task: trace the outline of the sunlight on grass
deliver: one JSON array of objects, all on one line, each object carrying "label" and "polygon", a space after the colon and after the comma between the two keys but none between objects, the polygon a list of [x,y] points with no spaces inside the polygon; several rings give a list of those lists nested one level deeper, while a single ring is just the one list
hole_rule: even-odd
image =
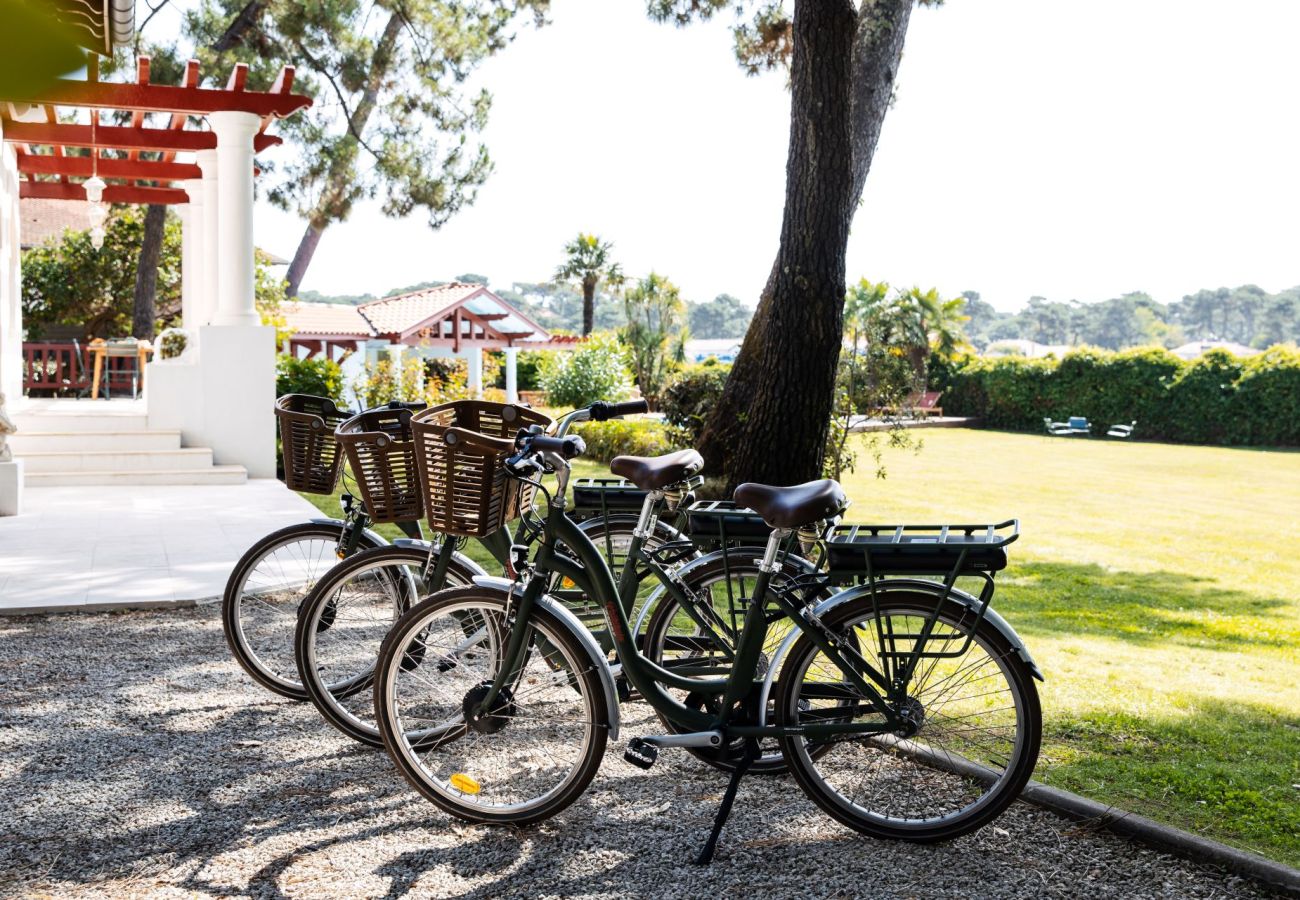
[{"label": "sunlight on grass", "polygon": [[1293,453],[1064,439],[954,429],[926,431],[922,452],[888,451],[886,479],[847,477],[855,522],[983,522],[1018,516],[1023,527],[994,604],[1017,629],[1044,671],[1045,744],[1036,778],[1293,863],[1300,863],[1300,705],[1300,454]]}]

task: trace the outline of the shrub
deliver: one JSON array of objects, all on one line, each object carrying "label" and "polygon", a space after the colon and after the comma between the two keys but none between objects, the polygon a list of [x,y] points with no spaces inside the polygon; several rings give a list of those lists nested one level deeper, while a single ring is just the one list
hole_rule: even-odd
[{"label": "shrub", "polygon": [[343,377],[340,365],[326,358],[301,359],[281,354],[277,359],[277,373],[276,384],[277,396],[300,393],[332,398],[337,403],[342,404]]},{"label": "shrub", "polygon": [[988,426],[1018,430],[1041,431],[1044,418],[1087,417],[1095,427],[1138,420],[1138,437],[1194,443],[1300,446],[1300,353],[1293,347],[1277,346],[1255,357],[1241,359],[1218,349],[1187,363],[1160,348],[1137,348],[1115,353],[1088,348],[1076,349],[1060,360],[1011,358],[962,360],[947,373],[943,408],[954,415],[981,417]]},{"label": "shrub", "polygon": [[616,401],[626,399],[631,393],[632,380],[628,368],[626,351],[615,336],[608,334],[594,334],[575,351],[553,353],[542,361],[541,386],[547,393],[550,405],[576,408],[586,406],[599,400]]},{"label": "shrub", "polygon": [[662,397],[660,409],[668,423],[685,431],[693,443],[698,440],[709,415],[720,399],[732,366],[716,364],[716,360],[685,369],[669,386]]},{"label": "shrub", "polygon": [[681,431],[654,420],[615,420],[603,422],[586,422],[574,427],[574,431],[582,436],[588,447],[583,458],[607,464],[617,455],[652,456],[664,454],[689,447],[689,442]]}]

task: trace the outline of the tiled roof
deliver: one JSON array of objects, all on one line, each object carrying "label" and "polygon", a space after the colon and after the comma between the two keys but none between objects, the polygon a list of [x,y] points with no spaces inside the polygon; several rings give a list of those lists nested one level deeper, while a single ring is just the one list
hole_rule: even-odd
[{"label": "tiled roof", "polygon": [[20,202],[20,241],[23,249],[40,246],[51,240],[60,238],[65,230],[84,231],[90,227],[87,217],[87,202],[38,198],[22,198]]},{"label": "tiled roof", "polygon": [[297,302],[283,304],[281,311],[289,328],[295,335],[354,335],[360,338],[369,338],[372,333],[368,323],[355,306],[343,304]]},{"label": "tiled roof", "polygon": [[359,312],[370,322],[377,334],[401,334],[483,289],[481,284],[451,283],[445,285],[369,302],[358,307]]}]

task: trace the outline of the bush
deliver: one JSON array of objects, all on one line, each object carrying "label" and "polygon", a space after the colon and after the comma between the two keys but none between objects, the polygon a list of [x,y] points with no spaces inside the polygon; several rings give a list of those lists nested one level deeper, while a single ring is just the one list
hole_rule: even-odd
[{"label": "bush", "polygon": [[574,431],[582,436],[588,447],[583,458],[607,464],[618,455],[654,456],[668,453],[688,447],[689,442],[684,434],[679,430],[652,420],[615,420],[603,422],[588,422],[575,426]]},{"label": "bush", "polygon": [[631,393],[632,379],[628,368],[626,351],[614,335],[606,334],[594,334],[575,351],[553,353],[542,360],[540,386],[547,392],[549,405],[560,407],[583,407],[600,400],[615,401],[626,399]]},{"label": "bush", "polygon": [[281,354],[277,359],[277,374],[276,383],[277,397],[289,394],[307,394],[332,398],[337,403],[342,404],[343,377],[340,365],[326,358],[301,359]]},{"label": "bush", "polygon": [[685,431],[693,442],[697,442],[709,415],[718,404],[731,369],[731,365],[719,365],[715,360],[686,369],[669,386],[662,397],[660,409],[668,423]]},{"label": "bush", "polygon": [[[516,367],[517,383],[517,389],[521,391],[532,391],[540,389],[541,366],[545,358],[559,351],[523,351],[518,354]],[[506,386],[506,377],[504,364],[496,375],[494,386],[504,390]]]},{"label": "bush", "polygon": [[1218,349],[1187,363],[1160,348],[1136,348],[1115,353],[1086,347],[1073,351],[1060,360],[1011,358],[961,360],[945,376],[943,407],[949,414],[980,417],[990,427],[1041,432],[1044,418],[1059,420],[1069,416],[1085,416],[1098,427],[1138,420],[1138,437],[1193,443],[1230,445],[1251,444],[1300,446],[1300,353],[1293,347],[1276,346],[1260,356],[1241,359]]}]

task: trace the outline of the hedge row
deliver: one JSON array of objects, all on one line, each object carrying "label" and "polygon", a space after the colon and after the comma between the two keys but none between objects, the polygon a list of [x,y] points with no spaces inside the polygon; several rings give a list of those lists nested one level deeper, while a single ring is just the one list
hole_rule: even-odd
[{"label": "hedge row", "polygon": [[988,427],[1041,432],[1044,417],[1059,421],[1071,416],[1086,416],[1097,431],[1101,427],[1138,420],[1135,437],[1203,444],[1300,446],[1300,350],[1278,345],[1260,355],[1243,359],[1217,349],[1187,363],[1160,348],[1142,348],[1112,353],[1086,347],[1069,353],[1063,359],[968,359],[943,373],[937,387],[944,391],[942,405],[947,415],[980,417]]}]

